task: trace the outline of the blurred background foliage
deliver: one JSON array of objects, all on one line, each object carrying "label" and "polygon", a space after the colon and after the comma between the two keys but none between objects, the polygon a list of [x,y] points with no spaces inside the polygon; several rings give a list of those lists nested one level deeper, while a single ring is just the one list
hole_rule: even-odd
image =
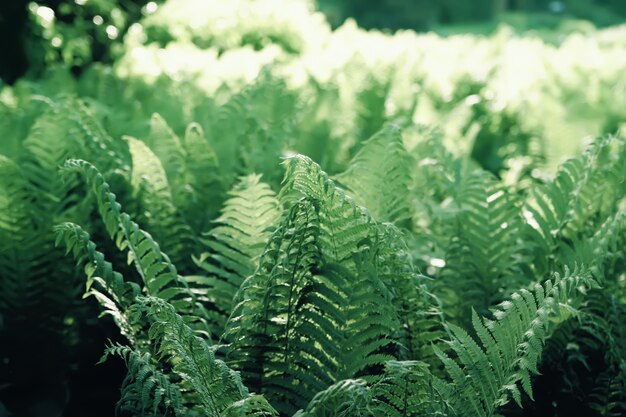
[{"label": "blurred background foliage", "polygon": [[474,29],[483,30],[490,28],[494,22],[502,21],[518,25],[521,29],[529,27],[556,27],[564,20],[573,19],[583,19],[588,20],[599,26],[611,25],[621,21],[626,14],[626,3],[620,0],[475,0],[471,1],[457,0],[416,0],[412,1],[400,0],[363,1],[359,0],[319,0],[320,7],[329,17],[330,24],[339,25],[347,17],[354,17],[363,28],[374,28],[428,30],[435,29],[443,25],[463,25],[467,29],[467,23],[475,23]]},{"label": "blurred background foliage", "polygon": [[[318,0],[316,5],[325,15],[333,28],[339,27],[349,18],[355,19],[359,26],[368,29],[429,31],[433,30],[441,34],[468,33],[491,34],[503,23],[520,32],[534,31],[550,42],[556,42],[570,32],[589,30],[594,27],[603,27],[623,22],[626,15],[626,2],[619,0],[390,0]],[[39,74],[47,64],[60,61],[70,66],[76,75],[91,62],[111,62],[121,54],[123,36],[133,23],[155,11],[162,0],[43,0],[35,3],[24,0],[0,1],[0,79],[10,84],[25,73]]]}]

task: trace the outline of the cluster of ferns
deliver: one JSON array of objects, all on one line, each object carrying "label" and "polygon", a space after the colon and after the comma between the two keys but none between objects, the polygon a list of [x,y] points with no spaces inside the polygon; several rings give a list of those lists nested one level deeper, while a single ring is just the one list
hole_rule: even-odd
[{"label": "cluster of ferns", "polygon": [[[206,134],[197,122],[177,134],[158,113],[151,118],[147,136],[112,138],[86,104],[70,97],[52,100],[41,97],[31,101],[32,127],[10,157],[0,155],[0,311],[7,327],[21,324],[64,329],[63,311],[84,293],[98,301],[103,315],[111,316],[125,342],[108,344],[102,357],[119,356],[128,367],[117,408],[131,416],[385,416],[516,416],[543,393],[532,387],[548,373],[591,415],[618,416],[626,414],[626,140],[619,136],[599,137],[580,156],[564,161],[550,179],[537,179],[528,173],[520,183],[509,184],[464,155],[450,153],[437,133],[404,122],[390,123],[350,151],[351,160],[343,170],[329,174],[311,158],[285,148],[281,138],[237,145]],[[257,160],[264,175],[248,170]],[[233,161],[222,158],[235,152]]]}]

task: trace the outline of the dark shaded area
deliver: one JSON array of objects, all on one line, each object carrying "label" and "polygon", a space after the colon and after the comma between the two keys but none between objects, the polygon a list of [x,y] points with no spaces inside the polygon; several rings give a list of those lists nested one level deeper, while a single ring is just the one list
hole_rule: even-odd
[{"label": "dark shaded area", "polygon": [[[101,364],[97,363],[102,354],[107,340],[121,340],[117,327],[109,317],[98,318],[100,309],[95,299],[79,300],[83,305],[73,312],[76,317],[70,327],[59,322],[59,327],[45,327],[33,317],[15,320],[7,318],[4,329],[0,333],[0,340],[11,342],[0,345],[0,357],[5,359],[0,366],[0,402],[11,417],[79,417],[83,416],[106,417],[115,415],[115,406],[120,397],[119,388],[126,373],[126,368],[122,360],[111,360]],[[0,417],[4,416],[0,408]]]},{"label": "dark shaded area", "polygon": [[11,83],[26,72],[28,65],[24,48],[23,35],[25,30],[27,18],[27,11],[26,7],[27,1],[22,0],[0,2],[0,78],[6,82]]}]

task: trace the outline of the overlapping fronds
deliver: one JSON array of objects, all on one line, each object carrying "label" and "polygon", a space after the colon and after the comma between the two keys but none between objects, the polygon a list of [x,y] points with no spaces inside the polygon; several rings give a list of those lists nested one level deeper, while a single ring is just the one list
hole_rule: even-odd
[{"label": "overlapping fronds", "polygon": [[121,388],[122,396],[118,402],[117,409],[145,416],[162,416],[166,415],[187,416],[189,412],[184,403],[183,396],[178,385],[172,383],[166,374],[162,373],[152,361],[149,353],[141,354],[127,346],[112,343],[106,350],[100,362],[104,362],[109,356],[118,356],[123,359],[128,369],[128,373],[123,382]]},{"label": "overlapping fronds", "polygon": [[[337,381],[361,376],[368,379],[380,373],[386,361],[395,359],[402,349],[396,339],[413,332],[425,321],[424,313],[412,314],[427,304],[416,274],[411,272],[408,260],[391,236],[401,239],[374,222],[366,211],[334,185],[320,168],[305,157],[298,156],[288,168],[281,197],[289,212],[268,243],[256,273],[244,282],[237,296],[238,304],[227,325],[227,338],[232,349],[232,363],[244,373],[244,379],[251,388],[262,391],[281,413],[288,413],[304,407],[313,394]],[[406,310],[397,310],[398,299],[404,302]],[[407,306],[412,302],[417,302],[414,310]],[[427,338],[415,337],[424,344]],[[402,319],[404,329],[399,333]],[[409,349],[416,349],[415,342]],[[393,285],[402,282],[397,289]]]},{"label": "overlapping fronds", "polygon": [[454,192],[454,201],[459,205],[459,212],[446,228],[452,235],[443,258],[445,264],[441,274],[443,278],[441,292],[449,294],[445,297],[447,313],[458,318],[465,317],[468,324],[471,307],[483,314],[492,305],[514,290],[527,284],[531,281],[524,265],[528,260],[526,244],[523,240],[523,221],[519,213],[516,199],[501,186],[492,175],[484,171],[475,171],[457,183]]},{"label": "overlapping fronds", "polygon": [[374,403],[372,404],[373,416],[380,417],[437,416],[454,415],[455,411],[451,407],[452,398],[441,383],[431,375],[430,371],[425,363],[417,361],[389,361],[385,367],[385,372],[371,387]]},{"label": "overlapping fronds", "polygon": [[320,226],[319,241],[323,259],[325,263],[352,264],[352,253],[361,241],[375,234],[372,226],[373,220],[364,208],[356,204],[354,200],[337,187],[320,166],[304,155],[296,155],[285,160],[286,170],[284,182],[280,197],[286,206],[304,196],[313,199],[319,206]]},{"label": "overlapping fronds", "polygon": [[454,410],[464,410],[464,415],[475,416],[490,416],[496,413],[497,408],[505,404],[512,398],[521,406],[521,390],[532,398],[531,376],[538,373],[537,366],[544,342],[550,335],[556,325],[569,317],[576,307],[577,293],[581,288],[588,288],[595,285],[586,272],[576,270],[571,272],[566,270],[564,275],[555,274],[554,278],[542,284],[536,284],[529,290],[522,290],[513,294],[510,300],[504,301],[493,312],[494,319],[484,319],[473,313],[472,321],[474,330],[480,343],[460,327],[450,324],[454,337],[448,342],[456,358],[444,353],[439,354],[450,377],[452,385],[451,396]]},{"label": "overlapping fronds", "polygon": [[225,191],[224,180],[221,174],[219,161],[213,148],[208,142],[200,125],[196,123],[192,123],[187,126],[183,140],[183,146],[186,152],[185,166],[186,170],[185,186],[180,196],[181,201],[177,204],[183,212],[187,222],[194,230],[204,231],[208,229],[210,221],[213,220],[221,207]]},{"label": "overlapping fronds", "polygon": [[85,182],[97,200],[97,205],[104,225],[112,240],[116,242],[119,249],[128,251],[129,261],[133,262],[144,284],[148,294],[169,301],[191,321],[197,322],[198,330],[206,332],[203,307],[197,305],[195,297],[178,274],[176,269],[167,256],[149,234],[139,228],[121,208],[110,188],[98,170],[90,163],[80,160],[68,160],[65,164],[62,172],[66,176],[73,172],[78,173],[84,177]]},{"label": "overlapping fronds", "polygon": [[148,297],[140,299],[140,307],[150,322],[149,338],[154,344],[155,360],[169,363],[173,372],[181,378],[181,385],[192,390],[199,408],[197,411],[209,416],[219,416],[230,407],[229,413],[234,413],[233,407],[242,410],[243,415],[260,415],[263,410],[268,416],[273,414],[272,408],[264,400],[256,399],[253,404],[245,401],[250,395],[244,386],[238,373],[233,371],[222,361],[216,358],[213,349],[188,326],[172,305],[158,298]]},{"label": "overlapping fronds", "polygon": [[[190,257],[195,244],[193,234],[175,205],[168,178],[159,158],[143,142],[127,136],[126,140],[130,151],[132,162],[131,184],[138,202],[141,216],[138,220],[145,224],[144,226],[159,242],[163,242],[163,249],[171,258],[173,264],[184,264]],[[180,178],[181,173],[177,172],[175,177]]]},{"label": "overlapping fronds", "polygon": [[569,241],[590,237],[586,233],[597,229],[617,207],[624,196],[624,174],[626,167],[626,160],[623,140],[613,137],[608,137],[591,144],[582,157],[570,159],[561,165],[554,180],[531,190],[530,196],[523,208],[523,215],[528,226],[526,228],[535,247],[535,263],[540,272],[545,271],[557,256],[556,251]]},{"label": "overlapping fronds", "polygon": [[172,184],[174,189],[179,190],[181,182],[184,178],[184,174],[186,154],[180,140],[160,114],[154,113],[151,118],[150,123],[150,130],[145,140],[145,142],[159,159],[167,176],[167,178]]},{"label": "overlapping fronds", "polygon": [[35,220],[36,209],[30,186],[17,164],[0,154],[0,282],[3,289],[0,293],[0,312],[9,316],[21,316],[20,310],[34,308],[41,298],[45,298],[47,290],[53,290],[46,281],[47,265],[55,256],[45,236],[37,232],[43,225]]},{"label": "overlapping fronds", "polygon": [[89,234],[76,224],[70,223],[63,223],[56,226],[55,230],[57,235],[56,245],[64,244],[67,254],[71,253],[78,264],[84,267],[86,278],[86,295],[93,295],[106,310],[105,312],[113,317],[122,334],[128,338],[133,343],[137,341],[131,316],[127,311],[135,302],[136,297],[140,294],[140,288],[136,283],[125,281],[121,274],[115,271],[111,263],[107,261],[102,253],[97,250],[96,245],[90,238]]},{"label": "overlapping fronds", "polygon": [[370,404],[372,400],[368,387],[365,381],[348,379],[350,380],[343,380],[318,393],[310,402],[305,409],[298,411],[293,417],[362,417],[371,416]]},{"label": "overlapping fronds", "polygon": [[606,417],[616,417],[623,416],[626,412],[626,364],[623,360],[620,366],[617,370],[611,369],[598,375],[595,387],[588,397],[590,408],[596,412],[601,416]]},{"label": "overlapping fronds", "polygon": [[279,221],[281,208],[275,194],[265,183],[261,182],[259,175],[251,175],[242,178],[229,193],[230,198],[226,201],[220,216],[216,219],[214,228],[204,235],[202,242],[207,251],[201,254],[196,260],[197,265],[203,269],[208,276],[190,276],[186,278],[209,311],[213,325],[222,330],[226,320],[232,311],[233,299],[244,280],[254,273],[258,265],[259,259],[271,234],[271,230]]},{"label": "overlapping fronds", "polygon": [[[234,358],[232,362],[236,368],[241,369],[245,381],[251,389],[267,394],[269,400],[282,412],[296,411],[307,400],[306,393],[319,391],[331,382],[328,368],[329,362],[323,345],[328,346],[332,321],[326,319],[320,323],[324,327],[318,328],[310,326],[309,331],[316,330],[314,334],[300,333],[299,328],[305,323],[304,319],[306,304],[301,302],[306,295],[305,289],[312,285],[314,269],[318,264],[320,255],[317,245],[317,237],[319,233],[319,222],[314,205],[310,201],[304,200],[295,205],[281,225],[273,234],[261,259],[257,272],[243,283],[237,297],[239,301],[227,325],[227,339],[231,342]],[[314,322],[324,319],[323,311],[310,310],[308,319]]]},{"label": "overlapping fronds", "polygon": [[[0,394],[16,391],[48,381],[62,392],[59,409],[76,409],[76,376],[87,373],[96,358],[84,358],[113,331],[109,320],[95,320],[98,305],[78,300],[85,287],[128,340],[128,347],[110,342],[104,356],[120,356],[129,368],[118,409],[124,414],[199,417],[366,416],[370,417],[560,415],[572,404],[582,414],[617,416],[625,413],[626,349],[626,141],[619,135],[596,139],[580,153],[579,137],[616,132],[626,119],[623,94],[624,28],[589,30],[550,45],[501,31],[494,37],[420,35],[407,31],[390,34],[361,31],[353,21],[332,32],[307,1],[250,0],[230,1],[172,0],[170,4],[147,3],[143,23],[133,26],[118,46],[121,58],[114,66],[94,65],[78,75],[59,67],[0,88],[0,323]],[[242,9],[235,19],[209,29],[202,8],[223,16]],[[508,55],[520,47],[536,71],[527,71]],[[67,53],[77,39],[53,36]],[[50,12],[33,3],[34,17]],[[577,154],[557,168],[558,158]]]}]

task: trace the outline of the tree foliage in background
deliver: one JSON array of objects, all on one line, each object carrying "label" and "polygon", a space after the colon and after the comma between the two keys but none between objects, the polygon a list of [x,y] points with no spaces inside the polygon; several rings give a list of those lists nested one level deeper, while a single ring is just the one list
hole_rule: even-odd
[{"label": "tree foliage in background", "polygon": [[[59,0],[44,0],[37,2],[18,0],[0,4],[0,41],[3,46],[0,62],[0,78],[7,82],[13,82],[25,73],[38,75],[46,65],[59,61],[71,66],[77,74],[92,62],[111,62],[120,55],[122,39],[133,23],[154,12],[164,0],[81,0],[77,1]],[[487,25],[508,11],[528,13],[528,18],[521,16],[503,21],[525,28],[557,27],[565,18],[586,19],[599,26],[604,26],[619,23],[626,17],[626,7],[621,0],[478,0],[470,2],[459,0],[418,1],[396,0],[372,1],[344,0],[317,0],[317,4],[334,27],[340,26],[347,18],[354,18],[363,28],[392,29],[411,29],[422,32],[443,25],[483,22]]]},{"label": "tree foliage in background", "polygon": [[130,26],[144,16],[153,12],[162,1],[132,0],[78,0],[74,1],[58,0],[45,0],[34,2],[22,0],[1,3],[0,8],[0,34],[3,50],[0,60],[0,78],[9,83],[26,73],[36,76],[48,65],[60,62],[73,68],[76,73],[93,62],[112,62],[115,57],[119,56],[122,39]]},{"label": "tree foliage in background", "polygon": [[564,0],[560,1],[544,0],[478,0],[470,2],[459,0],[417,1],[395,0],[373,1],[343,0],[319,0],[320,7],[328,14],[333,25],[339,25],[347,18],[354,18],[361,26],[368,28],[428,30],[443,24],[461,24],[469,22],[487,22],[497,18],[504,12],[517,12],[528,13],[532,17],[535,13],[538,23],[543,19],[545,24],[552,24],[551,21],[557,21],[566,17],[590,20],[597,25],[603,26],[618,23],[626,17],[626,9],[622,1],[616,0]]}]

